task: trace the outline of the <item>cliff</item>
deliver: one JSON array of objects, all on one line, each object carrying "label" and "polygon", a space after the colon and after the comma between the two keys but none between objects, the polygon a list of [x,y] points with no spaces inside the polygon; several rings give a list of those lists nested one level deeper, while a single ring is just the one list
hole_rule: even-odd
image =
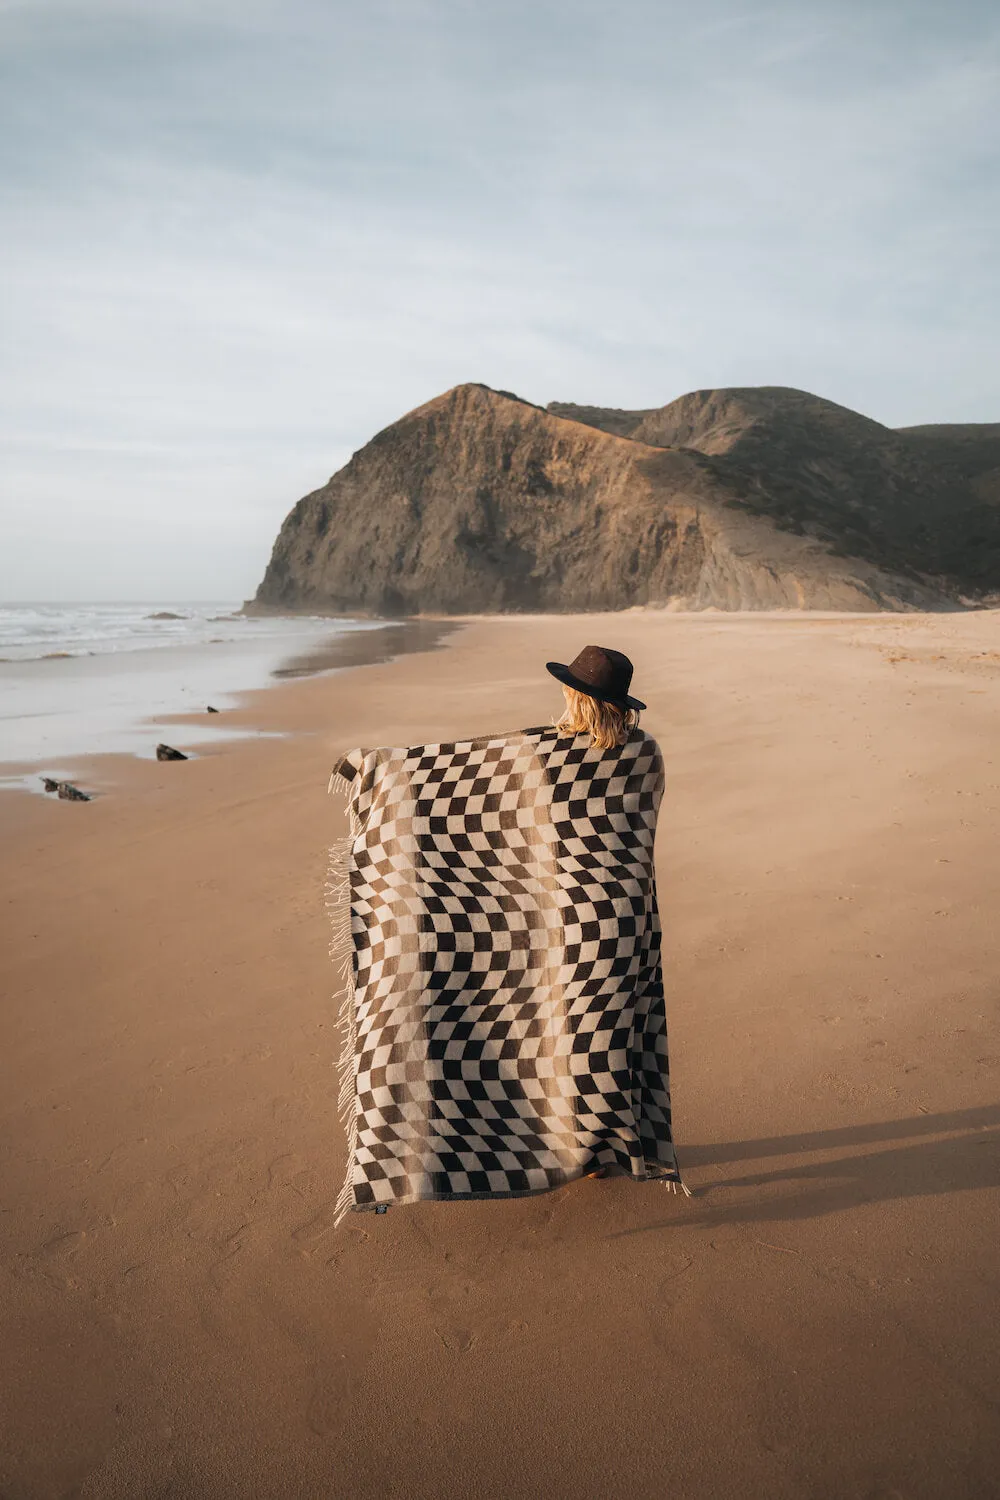
[{"label": "cliff", "polygon": [[380,432],[320,489],[300,500],[284,522],[255,602],[260,607],[368,614],[615,610],[635,605],[736,608],[900,609],[946,607],[963,592],[1000,583],[1000,428],[920,428],[897,432],[806,393],[775,388],[694,393],[660,409],[632,412],[554,404],[546,409],[471,383],[441,395]]}]

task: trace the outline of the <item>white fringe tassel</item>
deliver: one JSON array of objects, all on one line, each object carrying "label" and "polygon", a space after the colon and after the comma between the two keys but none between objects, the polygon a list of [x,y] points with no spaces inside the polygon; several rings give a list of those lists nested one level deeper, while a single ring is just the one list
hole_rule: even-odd
[{"label": "white fringe tassel", "polygon": [[[336,1201],[334,1223],[336,1228],[354,1205],[353,1174],[357,1143],[357,1111],[355,1066],[356,1050],[356,1024],[350,896],[350,858],[352,845],[359,829],[349,802],[351,831],[331,846],[325,895],[331,926],[330,956],[338,972],[343,988],[338,1017],[340,1036],[338,1111],[347,1139],[347,1168],[345,1180]],[[327,792],[341,791],[350,799],[354,784],[335,772],[330,779]]]}]

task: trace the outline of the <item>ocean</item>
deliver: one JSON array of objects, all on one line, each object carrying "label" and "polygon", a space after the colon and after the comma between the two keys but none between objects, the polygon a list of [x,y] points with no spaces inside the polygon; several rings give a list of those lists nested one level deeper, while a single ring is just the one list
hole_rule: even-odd
[{"label": "ocean", "polygon": [[[246,617],[233,602],[188,603],[162,602],[133,603],[38,603],[0,606],[0,788],[38,788],[40,774],[70,780],[79,757],[107,754],[154,755],[157,741],[166,740],[191,753],[213,742],[254,732],[227,726],[225,713],[244,692],[263,687],[275,678],[337,665],[330,651],[372,631],[392,632],[382,622],[314,617]],[[170,723],[195,714],[197,722]],[[208,704],[221,713],[207,714]]]},{"label": "ocean", "polygon": [[198,603],[146,602],[142,603],[32,603],[0,606],[0,661],[22,661],[98,655],[107,653],[256,639],[271,639],[297,630],[302,620],[257,618],[239,615],[239,603],[225,602]]}]

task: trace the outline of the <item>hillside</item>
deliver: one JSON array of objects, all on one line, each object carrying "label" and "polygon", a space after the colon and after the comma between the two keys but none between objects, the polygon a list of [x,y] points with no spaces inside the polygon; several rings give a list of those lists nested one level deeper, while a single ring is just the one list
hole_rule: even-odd
[{"label": "hillside", "polygon": [[656,446],[690,448],[710,458],[719,480],[737,491],[747,510],[797,534],[816,536],[836,555],[864,559],[893,573],[936,575],[947,593],[997,588],[1000,583],[1000,424],[940,425],[893,430],[848,409],[804,392],[778,387],[693,392],[660,409],[629,412],[551,404],[548,410]]},{"label": "hillside", "polygon": [[281,528],[255,606],[369,614],[608,610],[638,605],[735,608],[894,609],[948,607],[963,592],[1000,583],[1000,427],[922,428],[898,432],[807,393],[774,388],[693,393],[660,409],[628,412],[553,403],[547,410],[474,383],[440,395],[377,434],[327,484],[297,503]]}]

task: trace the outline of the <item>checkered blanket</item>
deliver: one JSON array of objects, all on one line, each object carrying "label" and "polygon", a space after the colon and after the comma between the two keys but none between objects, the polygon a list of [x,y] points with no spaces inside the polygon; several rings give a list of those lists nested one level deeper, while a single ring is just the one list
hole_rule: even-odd
[{"label": "checkered blanket", "polygon": [[542,728],[448,744],[352,751],[340,760],[330,781],[347,792],[351,834],[333,853],[330,895],[346,977],[341,1103],[349,1140],[349,1166],[337,1214],[417,1201],[517,1196],[542,1191],[602,1168],[679,1183],[671,1135],[666,1032],[653,861],[656,819],[663,788],[662,758],[654,740],[635,730],[622,748],[590,749],[585,738]]}]

